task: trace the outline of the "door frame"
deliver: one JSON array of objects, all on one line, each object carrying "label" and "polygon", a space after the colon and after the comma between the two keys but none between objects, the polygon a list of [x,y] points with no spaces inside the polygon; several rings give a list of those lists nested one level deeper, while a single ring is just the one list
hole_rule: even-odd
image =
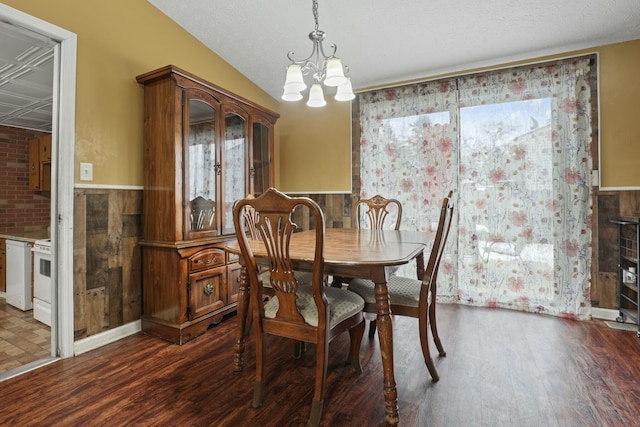
[{"label": "door frame", "polygon": [[52,151],[55,155],[52,159],[51,220],[52,256],[51,276],[53,289],[57,291],[53,295],[51,332],[52,340],[51,357],[67,358],[74,356],[73,257],[74,185],[75,121],[77,42],[76,34],[0,3],[0,19],[49,38],[57,43],[54,49],[54,63],[52,117]]}]

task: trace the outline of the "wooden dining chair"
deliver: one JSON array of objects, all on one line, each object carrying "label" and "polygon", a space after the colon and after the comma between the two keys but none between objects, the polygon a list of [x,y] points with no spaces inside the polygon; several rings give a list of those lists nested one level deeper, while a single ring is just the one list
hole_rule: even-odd
[{"label": "wooden dining chair", "polygon": [[[383,230],[385,226],[395,230],[399,230],[401,224],[402,214],[402,204],[396,199],[387,199],[379,194],[367,199],[361,199],[355,202],[352,209],[352,222],[357,229],[366,228],[374,230]],[[344,283],[350,282],[352,278],[335,277],[331,286],[340,287]],[[376,323],[375,319],[371,319],[369,323],[369,338],[374,338],[376,329]],[[393,215],[395,215],[395,221],[387,223],[387,220],[391,221]]]},{"label": "wooden dining chair", "polygon": [[[325,224],[324,216],[317,203],[306,197],[290,197],[272,187],[257,198],[247,198],[239,201],[234,205],[233,216],[236,233],[251,285],[250,297],[256,343],[256,379],[252,407],[260,407],[263,403],[265,387],[267,352],[264,335],[269,334],[316,344],[316,355],[315,384],[309,426],[319,426],[323,406],[328,359],[328,349],[330,341],[342,332],[349,332],[351,344],[348,359],[357,373],[361,373],[359,354],[364,328],[362,312],[364,301],[360,296],[347,290],[324,286],[324,246]],[[300,286],[294,275],[290,253],[292,246],[292,236],[297,226],[291,219],[295,208],[308,207],[311,217],[311,226],[315,231],[315,243],[312,264],[312,286]],[[250,206],[259,213],[255,226],[266,249],[271,283],[274,294],[264,305],[264,288],[251,244],[242,224],[241,217],[246,206]]]},{"label": "wooden dining chair", "polygon": [[[444,357],[446,354],[438,334],[436,319],[436,304],[437,278],[440,262],[449,233],[453,214],[452,192],[449,192],[448,196],[443,199],[438,225],[428,262],[420,280],[397,276],[390,276],[387,285],[391,312],[395,315],[400,315],[419,318],[419,335],[425,363],[434,382],[440,379],[434,363],[430,355],[428,339],[428,325],[440,356]],[[365,301],[365,312],[376,313],[375,285],[371,280],[355,279],[350,282],[348,289],[362,296]]]},{"label": "wooden dining chair", "polygon": [[380,195],[376,195],[368,199],[360,199],[354,203],[352,211],[352,220],[357,228],[365,228],[365,222],[369,223],[367,228],[376,230],[380,230],[384,228],[387,220],[395,208],[395,222],[391,224],[392,229],[399,230],[402,217],[402,205],[397,199],[388,199]]},{"label": "wooden dining chair", "polygon": [[[259,212],[250,205],[245,205],[241,217],[252,241],[253,240],[260,240],[261,236],[256,225],[259,221]],[[265,298],[269,298],[275,295],[270,278],[271,273],[267,267],[260,267],[259,269],[263,287],[263,294]],[[312,272],[294,270],[294,276],[298,283],[298,286],[309,286],[312,282]],[[243,318],[246,325],[245,332],[248,336],[251,330],[253,319],[248,309],[238,313],[238,317]],[[306,349],[305,342],[295,342],[293,349],[293,357],[298,360]],[[247,195],[248,200],[255,197],[252,195]]]}]

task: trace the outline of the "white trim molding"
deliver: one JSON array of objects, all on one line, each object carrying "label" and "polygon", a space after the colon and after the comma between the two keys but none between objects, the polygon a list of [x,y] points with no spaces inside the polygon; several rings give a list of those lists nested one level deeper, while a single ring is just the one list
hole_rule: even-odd
[{"label": "white trim molding", "polygon": [[13,25],[29,30],[46,37],[57,43],[54,50],[52,121],[52,151],[57,154],[52,159],[51,223],[52,253],[52,278],[54,293],[52,308],[52,356],[69,357],[73,356],[74,327],[73,286],[73,229],[74,197],[73,191],[74,169],[60,166],[74,164],[75,146],[76,64],[77,60],[77,35],[57,26],[0,3],[0,19]]},{"label": "white trim molding", "polygon": [[144,186],[123,185],[101,184],[80,184],[76,183],[75,186],[76,189],[102,189],[125,190],[144,190]]},{"label": "white trim molding", "polygon": [[615,321],[619,314],[618,310],[592,307],[591,310],[591,317],[594,319],[598,319],[610,321]]},{"label": "white trim molding", "polygon": [[119,340],[128,336],[133,335],[141,331],[141,320],[137,320],[129,323],[86,338],[80,339],[74,343],[74,352],[76,356]]}]

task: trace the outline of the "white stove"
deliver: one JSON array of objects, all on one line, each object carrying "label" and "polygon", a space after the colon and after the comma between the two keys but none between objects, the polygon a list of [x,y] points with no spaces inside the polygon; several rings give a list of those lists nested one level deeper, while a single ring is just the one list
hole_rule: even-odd
[{"label": "white stove", "polygon": [[51,279],[51,239],[44,239],[42,240],[36,240],[32,249],[34,256],[34,268],[33,275],[34,279],[33,312],[35,319],[51,327],[51,305],[53,297]]}]

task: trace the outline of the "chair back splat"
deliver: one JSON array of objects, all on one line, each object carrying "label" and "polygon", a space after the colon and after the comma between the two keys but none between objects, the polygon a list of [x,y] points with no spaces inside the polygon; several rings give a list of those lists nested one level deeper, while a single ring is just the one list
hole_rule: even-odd
[{"label": "chair back splat", "polygon": [[[256,380],[252,407],[261,407],[264,398],[265,384],[266,349],[264,335],[270,334],[316,344],[316,372],[313,401],[309,425],[317,426],[321,419],[326,380],[329,342],[340,333],[348,331],[351,339],[349,359],[356,372],[360,373],[359,350],[364,331],[363,314],[364,300],[356,294],[347,290],[325,286],[324,262],[324,241],[325,227],[324,216],[317,203],[307,197],[290,197],[271,187],[258,197],[239,200],[234,205],[233,215],[236,234],[249,277],[251,310],[256,342]],[[300,286],[294,274],[291,252],[294,247],[305,252],[305,267],[312,271],[311,286]],[[311,220],[313,244],[308,239],[296,242],[297,225],[292,221],[294,211],[300,208],[308,208]],[[262,278],[259,274],[259,265],[267,265],[273,296],[264,303]],[[254,220],[258,238],[249,240],[246,230],[247,211],[251,213],[249,221]],[[255,250],[261,256],[256,258]]]},{"label": "chair back splat", "polygon": [[[402,217],[402,205],[397,199],[388,199],[380,195],[376,195],[368,199],[361,199],[355,202],[352,209],[352,221],[353,227],[360,229],[367,228],[374,230],[383,230],[387,224],[387,220],[392,218],[395,212],[395,220],[392,224],[390,221],[391,229],[399,230]],[[352,278],[334,276],[333,287],[341,287],[343,283],[348,283]],[[375,324],[372,324],[372,328],[370,328],[370,337],[372,337],[375,329]]]},{"label": "chair back splat", "polygon": [[391,209],[395,208],[396,214],[395,222],[392,225],[392,229],[399,230],[402,217],[402,205],[397,199],[388,199],[380,195],[376,195],[368,199],[360,199],[353,205],[352,220],[356,228],[363,228],[365,217],[369,224],[369,229],[380,230],[384,228],[386,220],[390,217]]}]

